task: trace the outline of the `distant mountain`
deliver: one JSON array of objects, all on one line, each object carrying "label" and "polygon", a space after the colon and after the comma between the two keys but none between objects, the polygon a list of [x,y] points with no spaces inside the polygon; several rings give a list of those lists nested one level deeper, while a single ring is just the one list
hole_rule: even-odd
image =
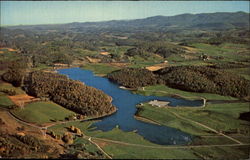
[{"label": "distant mountain", "polygon": [[241,12],[230,13],[224,12],[219,12],[217,13],[213,13],[191,14],[184,14],[173,16],[159,16],[149,17],[144,19],[128,20],[107,21],[105,22],[94,22],[78,23],[74,23],[68,24],[69,26],[74,27],[129,27],[175,27],[202,28],[222,28],[222,30],[225,26],[227,28],[242,27],[248,27],[249,25],[249,13]]},{"label": "distant mountain", "polygon": [[84,29],[88,28],[97,29],[95,28],[107,29],[111,28],[128,29],[145,29],[149,28],[160,29],[183,28],[190,29],[217,29],[221,30],[226,29],[240,28],[245,27],[243,28],[249,27],[249,13],[241,12],[233,12],[235,13],[227,12],[218,12],[214,13],[190,14],[184,14],[173,16],[159,16],[149,17],[144,19],[126,20],[117,20],[98,22],[87,22],[81,23],[77,22],[65,24],[51,25],[43,25],[25,26],[21,26],[9,27],[12,28],[35,28],[33,27],[40,28],[54,28],[52,27],[59,28],[80,28]]}]

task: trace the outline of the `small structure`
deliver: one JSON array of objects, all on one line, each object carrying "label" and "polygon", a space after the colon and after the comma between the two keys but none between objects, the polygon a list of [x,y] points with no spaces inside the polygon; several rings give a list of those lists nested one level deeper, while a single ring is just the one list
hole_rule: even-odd
[{"label": "small structure", "polygon": [[124,89],[125,89],[127,88],[123,86],[119,86],[119,88]]},{"label": "small structure", "polygon": [[25,137],[25,133],[21,132],[19,132],[15,135],[23,137],[24,135]]},{"label": "small structure", "polygon": [[64,68],[66,68],[70,66],[69,64],[61,63],[54,63],[53,65],[53,69]]},{"label": "small structure", "polygon": [[151,106],[163,107],[167,107],[170,102],[164,101],[152,100],[154,101],[150,101],[149,104],[153,105]]},{"label": "small structure", "polygon": [[101,51],[100,54],[106,56],[110,55],[110,53],[106,51]]},{"label": "small structure", "polygon": [[209,57],[205,54],[202,54],[200,57],[200,59],[204,61],[208,60]]},{"label": "small structure", "polygon": [[91,63],[97,63],[101,62],[101,59],[96,58],[92,58],[88,56],[84,57]]}]

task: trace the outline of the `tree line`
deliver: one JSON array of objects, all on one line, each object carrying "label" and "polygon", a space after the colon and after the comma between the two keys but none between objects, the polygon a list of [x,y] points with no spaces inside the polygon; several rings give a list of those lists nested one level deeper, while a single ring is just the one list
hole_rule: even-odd
[{"label": "tree line", "polygon": [[116,82],[121,85],[131,88],[135,88],[142,87],[150,85],[163,84],[170,87],[187,91],[205,93],[214,93],[222,95],[235,97],[249,99],[250,93],[250,81],[240,76],[218,69],[213,68],[208,66],[174,66],[172,67],[167,67],[154,72],[149,71],[145,69],[141,69],[129,68],[124,69],[110,73],[107,77],[111,80]]}]

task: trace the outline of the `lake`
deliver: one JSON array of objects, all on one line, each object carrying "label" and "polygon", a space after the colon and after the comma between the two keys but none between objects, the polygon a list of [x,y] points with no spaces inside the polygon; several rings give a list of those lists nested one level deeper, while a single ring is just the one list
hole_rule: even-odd
[{"label": "lake", "polygon": [[67,69],[61,69],[57,72],[61,74],[67,75],[70,79],[77,80],[84,82],[86,85],[94,87],[101,90],[113,98],[112,103],[118,108],[117,112],[107,117],[102,118],[101,121],[94,123],[93,125],[97,130],[107,131],[111,130],[118,125],[121,130],[126,131],[132,131],[137,130],[137,133],[142,136],[149,141],[157,144],[166,145],[175,145],[186,144],[192,140],[192,136],[188,134],[177,129],[165,126],[162,126],[144,122],[135,119],[134,115],[136,111],[136,105],[140,103],[149,101],[154,100],[159,100],[166,101],[170,102],[168,106],[191,106],[195,107],[204,105],[202,100],[188,100],[176,98],[169,97],[151,96],[146,96],[137,94],[133,94],[131,91],[122,89],[116,84],[108,80],[107,78],[94,75],[92,71],[82,69],[78,68],[69,68]]}]

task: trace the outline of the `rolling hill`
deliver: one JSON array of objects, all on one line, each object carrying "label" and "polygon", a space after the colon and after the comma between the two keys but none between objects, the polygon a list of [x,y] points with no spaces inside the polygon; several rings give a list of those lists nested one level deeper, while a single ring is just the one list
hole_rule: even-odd
[{"label": "rolling hill", "polygon": [[245,28],[249,27],[249,13],[241,12],[217,12],[213,13],[189,14],[184,14],[173,16],[158,16],[150,17],[142,19],[128,20],[117,20],[97,22],[87,22],[79,23],[81,22],[76,22],[65,24],[41,25],[16,26],[9,27],[9,28],[16,29],[47,29],[55,28],[62,29],[80,29],[78,28],[85,29],[94,29],[98,28],[107,29],[113,28],[129,30],[130,29],[151,29],[153,28],[157,30],[179,28],[194,29],[216,29],[221,30],[228,29],[241,28]]}]

